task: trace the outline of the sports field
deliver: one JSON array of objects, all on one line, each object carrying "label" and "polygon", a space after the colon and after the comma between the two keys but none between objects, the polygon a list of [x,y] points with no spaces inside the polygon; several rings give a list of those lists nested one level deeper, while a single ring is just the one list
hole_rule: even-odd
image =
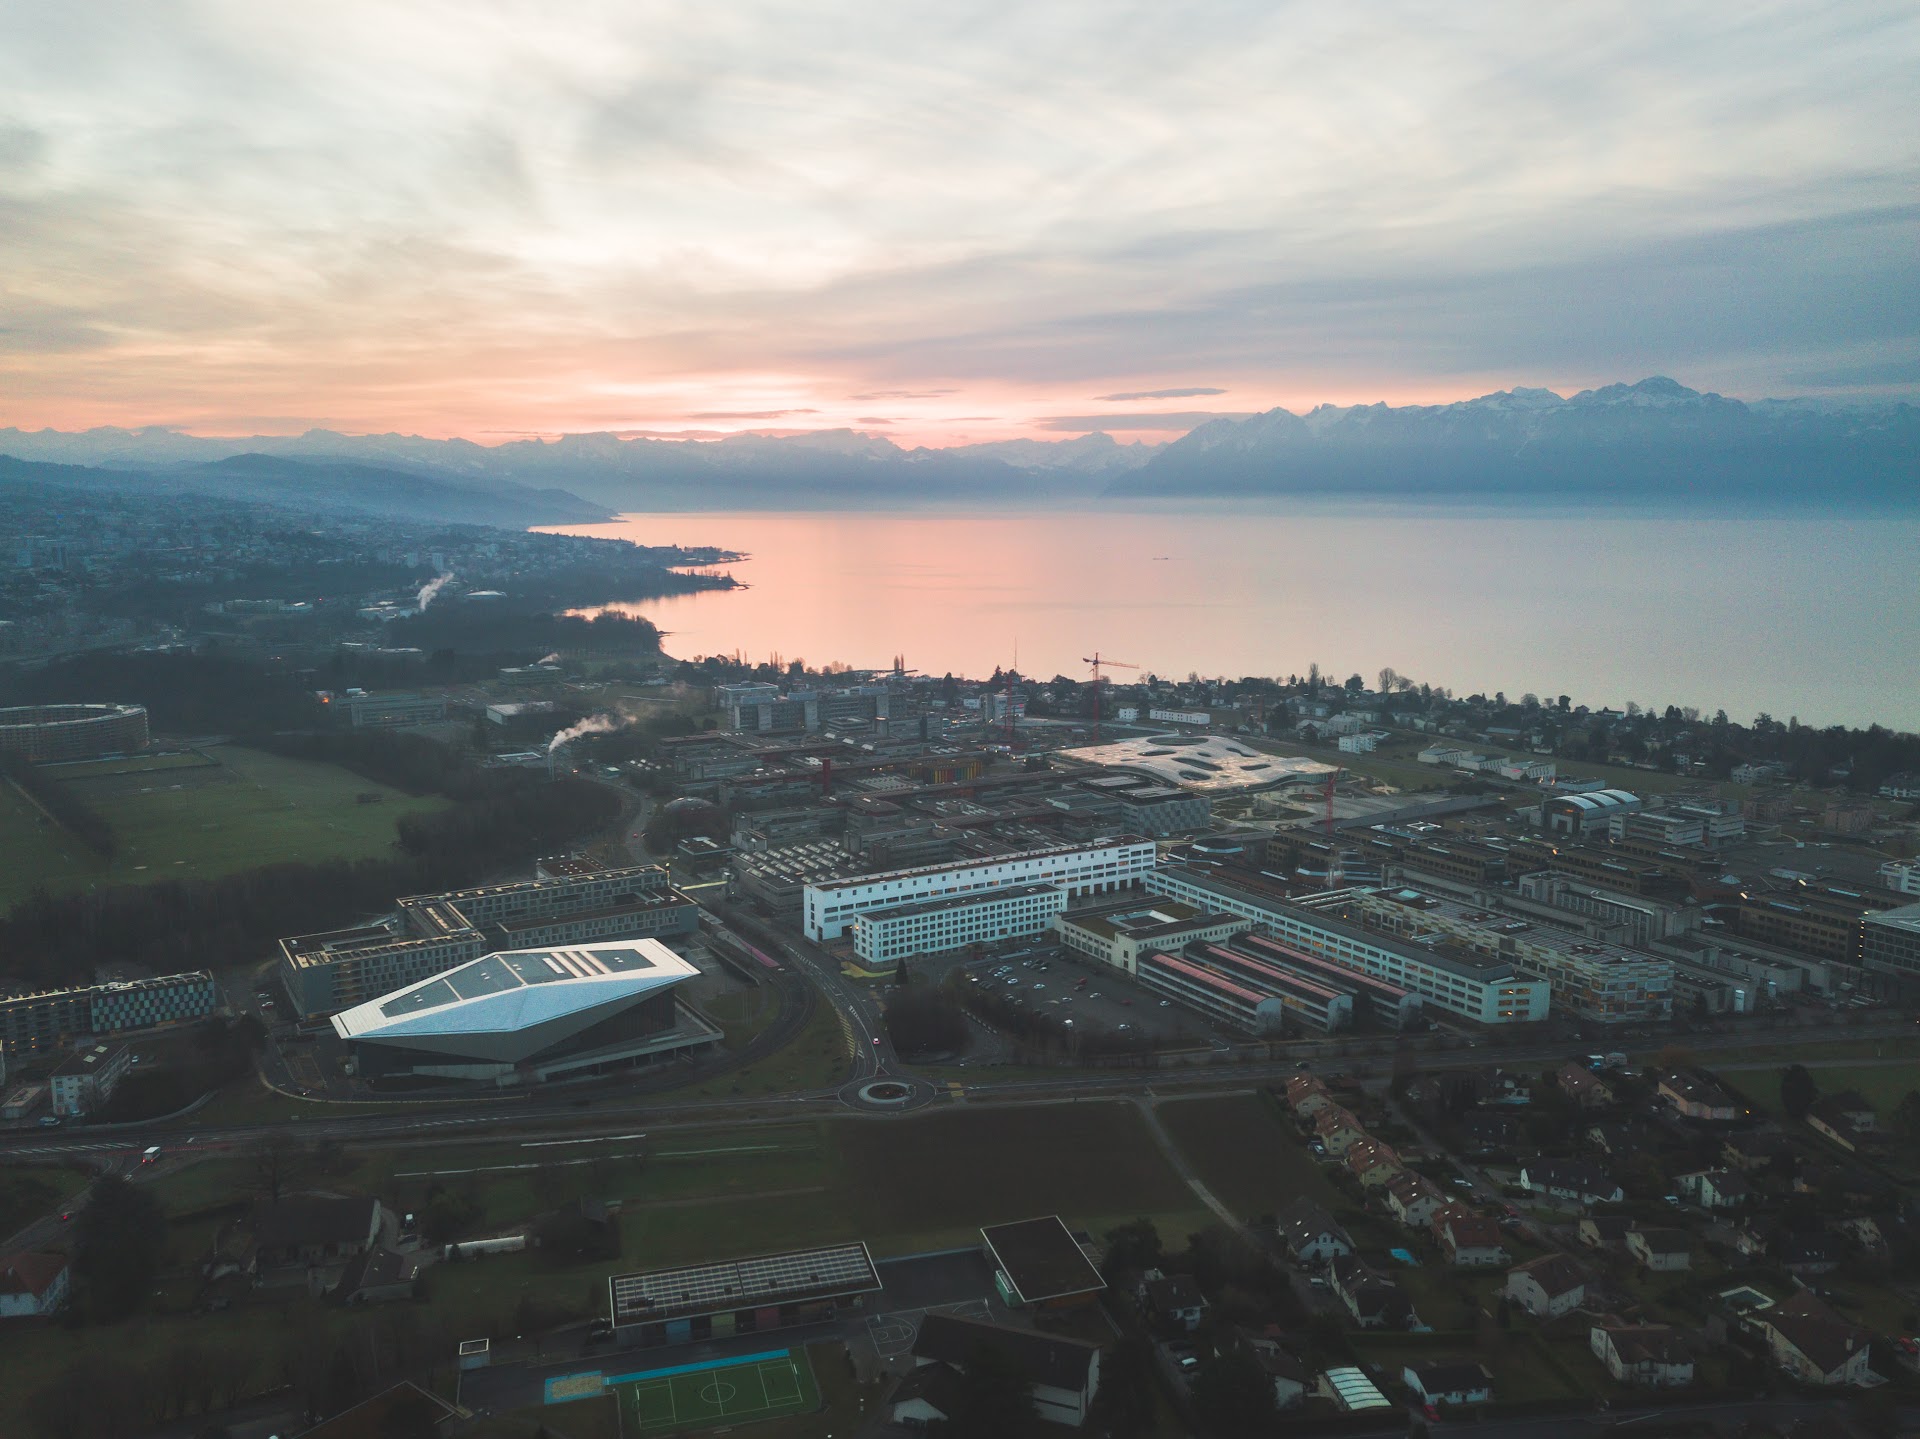
[{"label": "sports field", "polygon": [[10,786],[0,787],[0,909],[7,908],[42,883],[56,895],[99,886],[185,878],[210,878],[259,865],[290,861],[314,862],[381,855],[393,846],[396,820],[406,814],[444,807],[444,799],[411,796],[335,767],[226,745],[190,757],[152,756],[100,765],[60,765],[56,775],[107,820],[120,840],[121,852],[111,863],[101,859],[62,830],[48,826]]},{"label": "sports field", "polygon": [[818,1406],[820,1395],[804,1352],[781,1350],[751,1355],[709,1366],[680,1366],[607,1378],[604,1384],[617,1392],[623,1424],[629,1432],[655,1433],[748,1421],[810,1411]]}]

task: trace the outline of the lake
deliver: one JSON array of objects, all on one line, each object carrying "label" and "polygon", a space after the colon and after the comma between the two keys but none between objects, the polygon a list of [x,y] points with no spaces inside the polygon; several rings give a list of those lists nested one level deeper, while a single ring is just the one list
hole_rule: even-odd
[{"label": "lake", "polygon": [[1163,675],[1303,675],[1312,662],[1337,678],[1390,668],[1457,693],[1566,694],[1587,705],[1691,705],[1749,721],[1759,710],[1808,722],[1920,728],[1920,514],[1783,510],[1744,514],[1623,511],[1502,513],[1311,504],[1156,507],[1137,502],[1078,511],[633,513],[609,524],[553,527],[560,532],[729,548],[749,557],[726,568],[750,588],[609,606],[654,620],[677,657],[723,654],[884,668],[900,654],[911,669],[980,677],[1016,661],[1023,674],[1084,676],[1094,651]]}]

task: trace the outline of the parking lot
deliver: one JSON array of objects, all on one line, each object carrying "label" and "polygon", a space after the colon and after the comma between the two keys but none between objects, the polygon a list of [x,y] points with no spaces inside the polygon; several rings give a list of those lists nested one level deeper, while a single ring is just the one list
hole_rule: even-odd
[{"label": "parking lot", "polygon": [[1167,1003],[1115,969],[1078,962],[1070,953],[1055,945],[1023,945],[1004,954],[966,962],[962,967],[970,982],[997,987],[1023,1005],[1071,1022],[1074,1028],[1146,1034],[1156,1047],[1176,1047],[1183,1044],[1223,1047],[1234,1037],[1176,1004]]}]

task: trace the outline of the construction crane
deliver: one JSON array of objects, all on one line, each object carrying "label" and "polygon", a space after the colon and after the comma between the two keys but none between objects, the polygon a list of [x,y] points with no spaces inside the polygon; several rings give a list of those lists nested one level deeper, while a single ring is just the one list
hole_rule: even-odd
[{"label": "construction crane", "polygon": [[1094,655],[1083,660],[1092,667],[1093,700],[1093,738],[1099,744],[1101,733],[1102,686],[1104,682],[1101,672],[1103,665],[1110,668],[1140,669],[1138,665],[1106,659],[1096,650]]}]

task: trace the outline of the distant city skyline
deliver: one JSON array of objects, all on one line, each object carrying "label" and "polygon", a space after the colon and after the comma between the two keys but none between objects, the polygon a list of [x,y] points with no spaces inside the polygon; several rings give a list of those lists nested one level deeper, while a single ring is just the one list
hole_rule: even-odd
[{"label": "distant city skyline", "polygon": [[8,235],[0,287],[0,427],[174,426],[203,435],[397,432],[478,441],[581,432],[698,436],[848,428],[932,447],[1086,433],[1164,441],[1211,417],[1332,403],[1444,403],[1523,385],[1571,392],[1660,373],[1735,397],[1920,397],[1920,157],[1914,146],[1920,13],[1894,4],[1578,8],[1255,5],[886,8],[848,5],[534,9],[512,4],[342,4],[310,10],[210,2],[188,7],[89,6],[0,13],[0,194]]}]

